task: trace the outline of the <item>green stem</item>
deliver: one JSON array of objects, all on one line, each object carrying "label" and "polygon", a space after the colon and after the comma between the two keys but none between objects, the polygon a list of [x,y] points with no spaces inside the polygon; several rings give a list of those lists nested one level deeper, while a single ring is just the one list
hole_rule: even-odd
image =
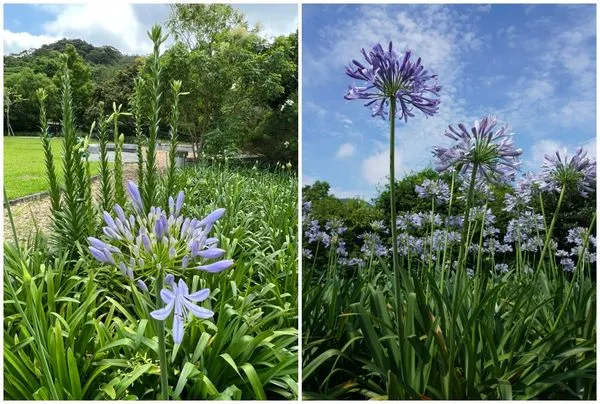
[{"label": "green stem", "polygon": [[[157,324],[159,356],[160,368],[161,390],[161,400],[169,400],[168,385],[168,366],[166,353],[164,321],[157,320]],[[160,292],[163,287],[162,271],[161,270],[156,281],[156,300],[158,306],[160,299]]]},{"label": "green stem", "polygon": [[573,278],[570,283],[567,291],[567,295],[564,299],[558,314],[554,323],[552,327],[552,332],[555,331],[565,311],[567,304],[572,302],[571,297],[573,290],[574,286],[578,280],[581,266],[581,271],[583,271],[585,253],[588,247],[589,236],[591,232],[594,227],[594,223],[596,218],[596,213],[594,213],[590,226],[587,232],[582,246],[582,250],[579,255],[577,264],[575,269]]},{"label": "green stem", "polygon": [[394,95],[390,99],[390,204],[391,224],[392,252],[392,262],[395,279],[396,314],[397,318],[399,337],[400,337],[401,322],[400,318],[401,310],[401,298],[400,293],[401,283],[401,279],[397,261],[398,257],[398,251],[396,231],[396,214],[395,191],[395,118],[396,100]]},{"label": "green stem", "polygon": [[[541,270],[544,261],[544,257],[547,250],[556,221],[564,196],[566,188],[566,185],[563,185],[560,194],[559,198],[552,220],[550,226],[547,231],[544,246],[541,252],[537,270]],[[552,258],[552,256],[549,257]]]},{"label": "green stem", "polygon": [[[442,271],[440,279],[441,280],[440,285],[440,291],[442,291],[444,286],[445,277],[446,259],[447,252],[448,236],[448,227],[446,226],[445,236],[444,243],[444,249],[442,261]],[[454,189],[456,173],[457,172],[453,171],[452,176],[451,182],[450,195],[448,211],[448,218],[452,213],[452,207],[454,195]]]},{"label": "green stem", "polygon": [[459,251],[458,268],[460,272],[463,268],[463,261],[466,261],[466,258],[468,249],[467,232],[469,225],[469,221],[470,209],[472,204],[476,179],[478,164],[474,163],[471,175],[470,182],[467,199],[467,204],[464,217],[463,223],[463,227],[461,237],[461,247]]}]

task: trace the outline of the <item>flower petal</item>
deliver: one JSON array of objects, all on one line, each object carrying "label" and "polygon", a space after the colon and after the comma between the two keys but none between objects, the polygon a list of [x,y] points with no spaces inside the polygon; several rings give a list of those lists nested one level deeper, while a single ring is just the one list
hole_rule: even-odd
[{"label": "flower petal", "polygon": [[161,299],[162,299],[165,304],[168,304],[172,302],[175,297],[175,294],[171,291],[167,289],[162,289],[160,292]]},{"label": "flower petal", "polygon": [[178,282],[178,291],[179,289],[180,296],[184,296],[188,294],[189,292],[188,287],[184,280],[181,277]]},{"label": "flower petal", "polygon": [[205,250],[199,251],[197,255],[200,257],[207,259],[211,259],[218,258],[222,257],[225,253],[225,250],[218,248],[210,248]]},{"label": "flower petal", "polygon": [[217,209],[209,214],[204,218],[200,221],[199,225],[204,226],[208,226],[212,225],[212,224],[223,216],[225,212],[225,208],[219,208],[221,209]]},{"label": "flower petal", "polygon": [[174,301],[172,301],[163,308],[151,312],[150,315],[154,319],[162,321],[166,319],[169,315],[173,309],[174,303]]},{"label": "flower petal", "polygon": [[200,290],[195,292],[191,294],[186,295],[185,297],[190,300],[194,302],[199,302],[207,299],[210,293],[210,289],[202,289]]},{"label": "flower petal", "polygon": [[212,273],[216,273],[221,272],[233,266],[234,262],[234,261],[230,259],[228,260],[224,260],[213,263],[208,265],[204,265],[198,266],[195,268],[197,269]]},{"label": "flower petal", "polygon": [[174,290],[176,286],[174,279],[174,277],[172,274],[167,274],[164,280],[164,283],[170,285],[173,289]]},{"label": "flower petal", "polygon": [[184,333],[184,326],[183,311],[181,306],[181,302],[178,300],[174,302],[176,306],[173,321],[173,340],[175,344],[179,344],[182,342]]},{"label": "flower petal", "polygon": [[186,307],[189,311],[191,313],[195,316],[204,319],[211,318],[214,314],[213,312],[207,309],[198,306],[191,302],[186,299],[183,299],[183,302]]}]

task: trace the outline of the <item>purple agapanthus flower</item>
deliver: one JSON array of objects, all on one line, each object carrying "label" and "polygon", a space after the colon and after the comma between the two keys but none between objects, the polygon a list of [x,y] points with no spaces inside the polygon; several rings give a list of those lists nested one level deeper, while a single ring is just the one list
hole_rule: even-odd
[{"label": "purple agapanthus flower", "polygon": [[564,258],[560,260],[560,263],[563,267],[563,271],[568,272],[574,272],[576,265],[575,267],[575,263],[572,259],[568,258]]},{"label": "purple agapanthus flower", "polygon": [[179,279],[178,285],[175,283],[174,276],[169,274],[165,278],[165,282],[171,289],[163,288],[160,292],[161,298],[166,305],[165,307],[151,312],[150,315],[157,320],[164,321],[173,311],[173,340],[176,345],[182,343],[184,332],[184,323],[188,318],[190,313],[199,318],[204,319],[208,319],[214,315],[213,311],[197,306],[195,303],[206,300],[209,296],[209,289],[203,289],[189,294],[188,286],[183,279]]},{"label": "purple agapanthus flower", "polygon": [[586,235],[587,231],[585,228],[581,227],[576,227],[568,230],[567,241],[578,246],[582,246],[584,242],[584,239]]},{"label": "purple agapanthus flower", "polygon": [[359,235],[359,239],[363,239],[365,241],[361,247],[361,252],[365,253],[368,256],[374,255],[378,257],[382,257],[388,255],[388,248],[384,246],[379,235],[371,232],[367,232]]},{"label": "purple agapanthus flower", "polygon": [[587,157],[587,152],[580,148],[578,148],[575,155],[568,159],[568,153],[563,158],[558,151],[553,156],[546,155],[544,163],[542,167],[542,189],[550,191],[555,191],[559,192],[563,186],[572,187],[578,190],[582,196],[586,196],[592,191],[595,184],[596,172],[596,161]]},{"label": "purple agapanthus flower", "polygon": [[348,259],[349,258],[342,258],[338,259],[338,264],[340,265],[352,267],[357,267],[360,269],[364,267],[365,266],[365,262],[363,259],[356,257]]},{"label": "purple agapanthus flower", "polygon": [[504,263],[499,263],[501,264],[496,264],[495,267],[496,271],[500,272],[501,273],[508,273],[509,271],[509,267],[508,265]]},{"label": "purple agapanthus flower", "polygon": [[368,54],[363,48],[361,52],[366,61],[364,65],[355,59],[346,69],[346,74],[354,79],[366,82],[365,87],[357,87],[351,84],[347,93],[344,98],[348,100],[362,99],[367,101],[365,105],[371,107],[374,116],[380,116],[385,120],[389,114],[390,102],[392,98],[396,100],[397,117],[401,120],[416,116],[412,111],[416,108],[428,116],[432,116],[439,110],[439,93],[441,89],[437,82],[437,76],[429,73],[421,64],[421,57],[415,62],[411,61],[411,51],[399,55],[394,49],[390,41],[387,51],[379,44],[375,45]]},{"label": "purple agapanthus flower", "polygon": [[477,165],[477,178],[493,182],[507,182],[511,180],[520,166],[519,157],[523,151],[514,147],[512,136],[508,127],[504,126],[496,130],[497,120],[491,116],[486,116],[475,122],[470,131],[464,124],[459,124],[456,130],[451,125],[445,135],[458,143],[448,148],[439,146],[435,147],[433,153],[436,160],[436,171],[441,172],[451,169],[456,169],[464,176],[471,173],[473,166]]},{"label": "purple agapanthus flower", "polygon": [[425,179],[421,185],[416,185],[415,190],[417,194],[420,198],[426,199],[430,199],[435,198],[436,204],[443,204],[448,202],[450,198],[450,189],[448,185],[443,181],[439,179],[435,180]]},{"label": "purple agapanthus flower", "polygon": [[[151,207],[146,215],[137,186],[132,181],[126,186],[136,214],[127,218],[122,207],[117,204],[114,208],[116,216],[112,216],[106,211],[103,215],[105,225],[103,232],[109,241],[103,241],[93,237],[88,238],[90,252],[95,259],[103,263],[117,266],[129,279],[134,279],[134,271],[152,271],[159,264],[164,265],[168,264],[170,269],[183,271],[190,263],[195,265],[196,269],[209,272],[220,272],[232,266],[233,260],[220,260],[225,251],[217,247],[218,239],[208,236],[214,224],[225,213],[225,209],[216,209],[201,220],[185,217],[180,214],[185,198],[184,193],[180,192],[175,200],[172,196],[169,200],[169,213],[158,207]],[[156,254],[164,250],[167,254]],[[213,263],[208,260],[219,260]]]}]

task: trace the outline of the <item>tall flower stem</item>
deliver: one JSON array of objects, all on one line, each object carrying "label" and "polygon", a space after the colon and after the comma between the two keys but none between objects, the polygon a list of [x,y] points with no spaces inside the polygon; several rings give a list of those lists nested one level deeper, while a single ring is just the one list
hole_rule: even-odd
[{"label": "tall flower stem", "polygon": [[[161,391],[161,400],[169,400],[168,385],[168,369],[165,340],[165,333],[164,320],[157,320],[158,330],[157,328],[158,336],[159,359],[160,367]],[[156,300],[157,304],[161,301],[160,292],[163,288],[163,275],[161,270],[156,280]]]},{"label": "tall flower stem", "polygon": [[[447,253],[448,235],[448,228],[446,225],[444,244],[444,248],[442,262],[442,270],[440,280],[441,280],[439,290],[443,290],[445,278],[446,258]],[[449,203],[448,212],[448,217],[450,217],[452,213],[452,208],[454,196],[454,187],[455,183],[456,171],[452,171],[452,178],[451,182]]]},{"label": "tall flower stem", "polygon": [[562,204],[566,188],[566,184],[564,184],[561,189],[561,190],[555,211],[549,228],[547,229],[545,241],[540,257],[538,264],[537,270],[539,271],[542,267],[544,261],[544,257],[548,248],[549,243],[558,215],[560,208]]},{"label": "tall flower stem", "polygon": [[461,236],[461,247],[459,251],[458,270],[460,271],[464,268],[463,261],[466,261],[466,259],[468,248],[468,242],[467,240],[469,219],[470,211],[473,200],[478,164],[474,163],[471,175],[470,182],[467,199],[467,203],[463,222],[463,226]]},{"label": "tall flower stem", "polygon": [[395,191],[395,177],[394,173],[395,165],[395,121],[396,99],[393,95],[390,99],[390,204],[391,226],[392,248],[392,262],[395,279],[396,314],[399,332],[401,328],[400,319],[401,308],[400,305],[401,299],[400,295],[401,283],[401,275],[399,271],[397,260],[398,258],[398,251],[396,231],[396,214]]}]

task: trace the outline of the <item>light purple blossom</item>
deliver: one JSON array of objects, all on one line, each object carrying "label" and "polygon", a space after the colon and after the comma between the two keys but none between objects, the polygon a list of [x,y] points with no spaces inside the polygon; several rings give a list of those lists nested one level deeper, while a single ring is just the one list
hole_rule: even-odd
[{"label": "light purple blossom", "polygon": [[525,243],[529,238],[538,234],[543,234],[545,228],[543,215],[535,214],[530,211],[525,211],[517,218],[509,221],[504,239],[504,243]]},{"label": "light purple blossom", "polygon": [[496,271],[500,272],[501,273],[508,273],[509,271],[509,267],[508,265],[504,263],[499,263],[501,264],[496,264],[495,267]]},{"label": "light purple blossom", "polygon": [[[128,268],[135,271],[139,268],[144,275],[153,275],[159,265],[167,265],[172,270],[181,272],[191,264],[198,269],[211,272],[220,272],[232,266],[234,261],[228,260],[208,262],[208,260],[220,259],[226,252],[217,247],[218,240],[208,235],[214,223],[224,215],[226,209],[218,209],[210,213],[202,220],[188,218],[179,214],[185,197],[183,192],[179,192],[176,199],[171,197],[169,201],[169,214],[158,207],[151,207],[146,215],[142,209],[141,200],[138,201],[139,191],[134,183],[130,181],[128,189],[136,213],[127,220],[124,211],[119,205],[115,206],[116,219],[107,212],[102,213],[106,225],[102,231],[111,240],[107,242],[92,237],[88,238],[90,245],[90,252],[98,261],[120,267],[121,263],[133,262]],[[131,278],[126,270],[121,272]],[[149,265],[135,265],[143,262]],[[160,251],[167,251],[162,255]]]},{"label": "light purple blossom", "polygon": [[370,223],[370,226],[373,231],[380,231],[385,234],[389,233],[388,232],[388,230],[383,220],[378,220]]},{"label": "light purple blossom", "polygon": [[347,257],[348,255],[348,253],[346,249],[346,244],[344,240],[343,239],[339,239],[337,240],[336,249],[336,254],[340,257]]},{"label": "light purple blossom", "polygon": [[562,258],[560,261],[560,263],[563,267],[563,271],[568,272],[574,272],[575,268],[575,264],[573,260],[570,258]]},{"label": "light purple blossom", "polygon": [[174,344],[179,344],[183,341],[184,331],[184,324],[187,320],[190,314],[202,319],[208,319],[214,315],[213,311],[197,306],[195,303],[206,300],[209,296],[209,289],[203,289],[189,294],[188,286],[183,279],[179,279],[178,285],[175,283],[173,275],[166,275],[165,282],[171,289],[163,288],[160,292],[161,298],[166,305],[165,307],[149,313],[155,320],[164,321],[173,311],[173,330],[172,332]]},{"label": "light purple blossom", "polygon": [[318,220],[312,220],[309,225],[308,229],[305,232],[305,236],[308,240],[309,243],[315,242],[321,240],[321,236],[322,234]]},{"label": "light purple blossom", "polygon": [[325,224],[325,229],[329,231],[329,233],[332,237],[338,235],[340,235],[346,232],[347,228],[343,224],[343,222],[339,219],[333,219],[329,221]]},{"label": "light purple blossom", "polygon": [[207,272],[214,273],[216,273],[221,272],[233,266],[234,262],[234,261],[230,259],[228,260],[223,260],[219,261],[206,265],[201,265],[194,268]]},{"label": "light purple blossom", "polygon": [[585,228],[581,227],[576,227],[568,230],[567,241],[578,246],[582,246],[584,242],[585,234],[586,236],[587,231]]},{"label": "light purple blossom", "polygon": [[486,116],[475,122],[470,130],[461,123],[456,130],[451,125],[445,135],[457,143],[449,148],[439,146],[435,147],[433,153],[436,160],[436,170],[440,172],[446,171],[455,167],[461,175],[465,176],[471,173],[474,164],[477,164],[477,176],[491,182],[507,182],[513,178],[520,165],[519,158],[523,151],[514,147],[512,136],[506,126],[496,130],[496,119],[491,116]]},{"label": "light purple blossom", "polygon": [[137,186],[134,182],[130,181],[128,181],[127,186],[127,190],[130,196],[134,208],[138,214],[143,214],[144,210],[143,204],[142,200],[141,195]]},{"label": "light purple blossom", "polygon": [[143,280],[139,279],[138,281],[137,279],[137,284],[140,289],[143,292],[147,292],[149,291],[147,286],[145,282]]},{"label": "light purple blossom", "polygon": [[432,116],[438,112],[440,87],[437,82],[437,76],[428,73],[421,64],[420,58],[415,62],[410,61],[411,55],[410,51],[400,55],[394,50],[390,41],[387,51],[379,44],[375,45],[368,54],[363,48],[361,52],[366,61],[365,65],[355,60],[346,69],[346,74],[357,80],[364,81],[366,85],[362,87],[350,86],[348,91],[344,98],[348,100],[367,100],[365,106],[371,107],[373,116],[380,116],[385,120],[389,114],[390,99],[395,99],[398,119],[407,121],[409,117],[416,116],[412,111],[416,108],[427,116]]},{"label": "light purple blossom", "polygon": [[525,210],[530,208],[531,198],[531,194],[525,190],[521,192],[515,192],[514,194],[508,193],[505,194],[505,206],[503,207],[503,211],[510,212],[514,211],[516,209],[521,210]]},{"label": "light purple blossom", "polygon": [[345,266],[353,267],[354,266],[359,268],[360,269],[364,267],[365,266],[365,262],[362,258],[356,257],[348,259],[349,258],[341,258],[338,260],[338,264]]},{"label": "light purple blossom", "polygon": [[429,199],[435,198],[436,204],[440,205],[448,202],[450,198],[450,189],[448,185],[444,181],[439,179],[435,180],[425,179],[421,185],[416,185],[415,190],[420,198]]},{"label": "light purple blossom", "polygon": [[570,187],[578,190],[582,196],[587,196],[593,189],[595,185],[596,171],[596,160],[587,157],[587,152],[580,147],[577,150],[575,155],[569,160],[567,154],[561,157],[560,153],[556,151],[555,155],[546,155],[544,163],[542,167],[542,189],[549,191],[553,191],[560,192],[563,186]]},{"label": "light purple blossom", "polygon": [[365,241],[361,247],[361,251],[368,256],[374,255],[378,257],[382,257],[387,255],[389,251],[388,248],[384,246],[379,235],[375,233],[368,233],[364,233],[359,236],[359,239],[363,239]]}]

